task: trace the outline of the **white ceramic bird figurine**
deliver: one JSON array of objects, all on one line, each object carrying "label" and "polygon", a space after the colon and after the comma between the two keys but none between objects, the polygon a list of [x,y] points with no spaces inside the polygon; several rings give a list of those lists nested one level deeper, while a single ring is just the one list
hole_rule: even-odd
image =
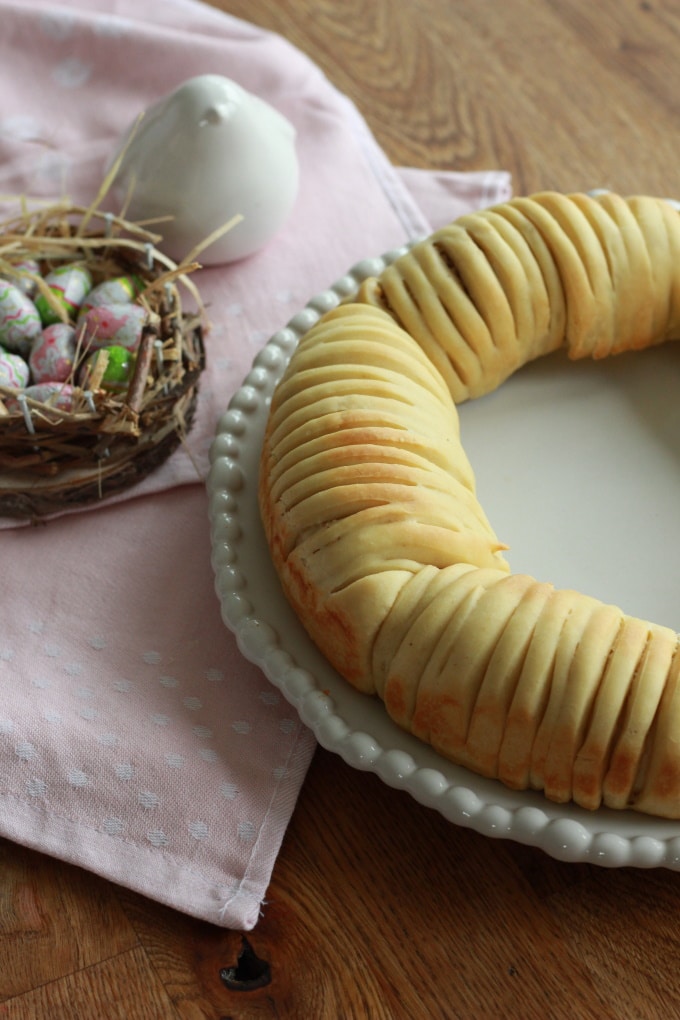
[{"label": "white ceramic bird figurine", "polygon": [[258,251],[276,234],[292,210],[298,192],[299,170],[293,125],[273,107],[232,80],[215,74],[207,74],[189,79],[148,109],[124,134],[109,164],[121,159],[112,187],[120,202],[129,200],[125,214],[131,222],[172,215],[172,221],[157,225],[164,238],[161,247],[177,262],[235,215],[243,219],[201,252],[200,261],[207,266],[241,259]]}]

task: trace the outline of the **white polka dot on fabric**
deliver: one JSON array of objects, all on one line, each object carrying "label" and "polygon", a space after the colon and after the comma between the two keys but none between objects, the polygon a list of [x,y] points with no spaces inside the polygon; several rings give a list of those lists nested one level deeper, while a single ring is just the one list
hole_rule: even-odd
[{"label": "white polka dot on fabric", "polygon": [[215,683],[218,682],[222,682],[225,678],[225,674],[223,670],[219,668],[212,667],[206,670],[205,675],[207,681]]},{"label": "white polka dot on fabric", "polygon": [[237,829],[237,836],[240,841],[246,843],[252,843],[256,839],[257,831],[256,826],[250,821],[243,821],[238,824]]},{"label": "white polka dot on fabric", "polygon": [[14,656],[14,651],[10,648],[0,648],[0,660],[7,662],[11,662]]},{"label": "white polka dot on fabric", "polygon": [[60,654],[60,646],[54,643],[50,642],[46,642],[44,645],[44,651],[47,656],[51,658],[57,658]]},{"label": "white polka dot on fabric", "polygon": [[234,302],[226,306],[226,313],[231,316],[235,317],[239,316],[243,314],[243,308],[242,303]]},{"label": "white polka dot on fabric", "polygon": [[217,753],[214,749],[210,748],[203,748],[199,750],[199,755],[201,759],[209,763],[214,763],[218,761],[219,757]]},{"label": "white polka dot on fabric", "polygon": [[186,708],[191,711],[198,711],[203,707],[203,703],[198,698],[194,697],[188,697],[183,699],[183,703]]},{"label": "white polka dot on fabric", "polygon": [[38,798],[45,797],[47,790],[47,784],[42,779],[36,778],[29,779],[26,784],[26,789],[29,795],[34,798]]},{"label": "white polka dot on fabric", "polygon": [[185,763],[185,759],[184,756],[178,753],[168,753],[165,757],[166,764],[170,767],[179,769],[183,767]]},{"label": "white polka dot on fabric", "polygon": [[75,662],[71,662],[64,665],[63,669],[66,674],[72,677],[80,676],[83,672],[83,667],[81,663]]},{"label": "white polka dot on fabric", "polygon": [[288,769],[284,766],[279,766],[274,768],[272,772],[273,777],[277,782],[285,778],[288,774]]},{"label": "white polka dot on fabric", "polygon": [[119,835],[125,830],[125,824],[121,819],[116,817],[108,817],[103,819],[102,826],[103,831],[110,835]]},{"label": "white polka dot on fabric", "polygon": [[121,693],[127,693],[131,691],[133,687],[132,681],[124,678],[120,678],[113,683],[113,688],[117,691]]},{"label": "white polka dot on fabric", "polygon": [[113,747],[118,745],[119,739],[115,733],[107,732],[99,735],[97,738],[99,744],[106,747]]},{"label": "white polka dot on fabric", "polygon": [[51,76],[53,81],[62,88],[67,89],[74,89],[79,88],[86,84],[90,77],[92,72],[92,65],[73,57],[64,59],[53,68]]},{"label": "white polka dot on fabric", "polygon": [[165,727],[169,725],[171,721],[170,716],[160,713],[152,713],[150,716],[150,721],[155,725],[161,727]]},{"label": "white polka dot on fabric", "polygon": [[151,791],[140,791],[138,795],[138,801],[143,808],[148,809],[152,809],[157,808],[160,804],[160,799],[158,795]]},{"label": "white polka dot on fabric", "polygon": [[194,821],[189,824],[188,829],[191,836],[198,841],[202,841],[207,839],[209,835],[209,829],[207,824],[202,821]]},{"label": "white polka dot on fabric", "polygon": [[96,694],[95,690],[91,688],[87,687],[82,687],[77,689],[76,694],[77,697],[82,700],[90,700],[94,698]]},{"label": "white polka dot on fabric", "polygon": [[283,304],[289,303],[294,299],[294,295],[293,290],[287,289],[277,292],[275,295],[275,299],[279,302]]},{"label": "white polka dot on fabric", "polygon": [[239,794],[238,788],[235,783],[223,782],[220,787],[220,792],[223,797],[228,800],[232,800],[237,798]]},{"label": "white polka dot on fabric", "polygon": [[280,700],[279,694],[273,690],[265,690],[260,693],[259,698],[266,705],[274,706],[278,704]]},{"label": "white polka dot on fabric", "polygon": [[28,628],[32,633],[36,634],[40,634],[44,629],[44,622],[39,620],[33,620],[28,623]]},{"label": "white polka dot on fabric", "polygon": [[193,727],[193,733],[201,739],[210,739],[213,735],[213,731],[206,726],[201,725],[197,725]]},{"label": "white polka dot on fabric", "polygon": [[47,722],[51,724],[56,724],[60,723],[64,720],[62,716],[59,712],[52,710],[46,710],[43,714],[43,719]]},{"label": "white polka dot on fabric", "polygon": [[48,690],[51,686],[51,681],[44,677],[39,676],[32,678],[31,683],[33,687],[43,690]]},{"label": "white polka dot on fabric", "polygon": [[125,781],[131,780],[135,774],[135,767],[130,763],[119,763],[114,766],[114,772],[118,779]]},{"label": "white polka dot on fabric", "polygon": [[167,835],[161,830],[159,829],[148,832],[146,838],[154,847],[165,847],[169,845],[170,841]]},{"label": "white polka dot on fabric", "polygon": [[247,338],[250,345],[260,348],[268,338],[268,334],[263,330],[259,329],[252,332]]},{"label": "white polka dot on fabric", "polygon": [[238,733],[242,735],[248,735],[251,731],[251,724],[244,720],[239,720],[232,723],[232,728]]},{"label": "white polka dot on fabric", "polygon": [[98,635],[96,635],[89,638],[88,642],[91,647],[96,650],[102,650],[107,647],[107,643],[105,637]]},{"label": "white polka dot on fabric", "polygon": [[17,757],[23,761],[30,761],[35,759],[38,757],[38,753],[34,745],[27,741],[21,741],[15,745],[15,753]]},{"label": "white polka dot on fabric", "polygon": [[176,677],[169,675],[161,675],[159,679],[160,684],[166,688],[173,689],[179,686],[179,681]]},{"label": "white polka dot on fabric", "polygon": [[152,665],[160,663],[161,660],[161,656],[159,652],[154,650],[148,650],[142,653],[142,658],[145,663]]},{"label": "white polka dot on fabric", "polygon": [[99,712],[91,706],[85,706],[78,711],[78,716],[83,719],[87,721],[96,721],[99,717]]},{"label": "white polka dot on fabric", "polygon": [[10,735],[14,730],[14,723],[11,719],[5,718],[0,717],[0,735]]},{"label": "white polka dot on fabric", "polygon": [[69,784],[75,788],[85,788],[89,783],[89,779],[85,772],[80,769],[75,768],[70,770],[67,775],[67,780]]},{"label": "white polka dot on fabric", "polygon": [[287,718],[280,721],[279,726],[280,731],[286,734],[290,734],[294,729],[296,724],[294,720],[290,718]]}]

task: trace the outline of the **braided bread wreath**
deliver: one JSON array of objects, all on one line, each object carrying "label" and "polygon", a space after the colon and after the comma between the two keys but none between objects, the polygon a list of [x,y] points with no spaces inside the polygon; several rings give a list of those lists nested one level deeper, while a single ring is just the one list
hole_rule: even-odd
[{"label": "braided bread wreath", "polygon": [[474,476],[460,440],[456,404],[491,391],[524,363],[562,347],[573,358],[599,358],[680,337],[680,215],[661,198],[547,193],[520,198],[463,217],[418,244],[361,287],[354,298],[327,313],[302,338],[272,397],[260,463],[259,506],[271,556],[285,594],[310,636],[334,668],[359,691],[380,696],[391,719],[446,758],[515,789],[540,789],[549,800],[588,807],[628,808],[671,819],[680,819],[680,662],[678,634],[582,594],[510,572],[498,540],[476,498]]}]

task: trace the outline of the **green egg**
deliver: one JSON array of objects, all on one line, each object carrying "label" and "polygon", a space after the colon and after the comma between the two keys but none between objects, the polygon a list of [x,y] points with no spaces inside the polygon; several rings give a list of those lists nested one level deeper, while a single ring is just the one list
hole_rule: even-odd
[{"label": "green egg", "polygon": [[117,345],[113,345],[106,348],[109,358],[107,366],[103,378],[104,385],[110,385],[112,388],[129,382],[134,368],[135,360],[135,356],[127,348]]},{"label": "green egg", "polygon": [[[101,349],[106,351],[108,355],[108,362],[101,381],[101,387],[113,391],[126,389],[131,379],[134,369],[136,358],[133,352],[120,345],[112,345]],[[85,364],[81,380],[81,385],[87,385],[95,364],[99,351],[90,355]]]}]

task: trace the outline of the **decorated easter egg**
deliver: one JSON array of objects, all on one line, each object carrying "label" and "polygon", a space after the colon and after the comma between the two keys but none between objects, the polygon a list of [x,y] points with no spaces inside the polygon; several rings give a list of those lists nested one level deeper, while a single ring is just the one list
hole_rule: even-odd
[{"label": "decorated easter egg", "polygon": [[29,361],[33,383],[52,382],[65,382],[72,373],[76,352],[76,328],[62,321],[46,327],[39,338],[35,340],[30,352]]},{"label": "decorated easter egg", "polygon": [[58,382],[47,382],[49,383],[34,384],[26,387],[23,391],[24,395],[33,400],[61,410],[71,411],[73,402],[73,389],[71,385]]},{"label": "decorated easter egg", "polygon": [[86,313],[79,328],[81,332],[81,341],[85,350],[96,350],[106,346],[117,345],[125,347],[129,350],[136,350],[140,342],[143,328],[147,319],[147,311],[139,304],[112,304],[95,306]]},{"label": "decorated easter egg", "polygon": [[35,339],[40,335],[42,328],[40,317],[35,305],[27,295],[17,286],[4,279],[0,279],[0,344],[12,351],[23,355],[27,355]]},{"label": "decorated easter egg", "polygon": [[85,298],[80,306],[79,318],[81,318],[92,308],[103,305],[120,304],[126,304],[132,302],[144,285],[140,277],[132,275],[117,277],[103,282],[94,287]]},{"label": "decorated easter egg", "polygon": [[19,272],[14,282],[17,287],[30,297],[34,298],[37,288],[36,277],[40,276],[40,268],[39,264],[35,259],[29,258],[25,258],[13,263],[13,268]]},{"label": "decorated easter egg", "polygon": [[45,278],[53,299],[52,304],[42,292],[36,298],[35,303],[44,326],[65,320],[57,309],[61,309],[67,318],[74,319],[84,299],[89,293],[92,288],[92,278],[88,269],[84,266],[76,264],[64,264],[51,271]]},{"label": "decorated easter egg", "polygon": [[21,356],[0,348],[0,384],[4,386],[21,389],[28,385],[30,373],[28,364]]},{"label": "decorated easter egg", "polygon": [[126,390],[132,377],[136,360],[135,354],[125,347],[120,345],[112,345],[93,352],[87,359],[81,372],[80,381],[82,388],[89,388],[95,375],[95,367],[102,352],[107,354],[107,363],[99,384],[104,389],[112,391],[119,391]]}]

